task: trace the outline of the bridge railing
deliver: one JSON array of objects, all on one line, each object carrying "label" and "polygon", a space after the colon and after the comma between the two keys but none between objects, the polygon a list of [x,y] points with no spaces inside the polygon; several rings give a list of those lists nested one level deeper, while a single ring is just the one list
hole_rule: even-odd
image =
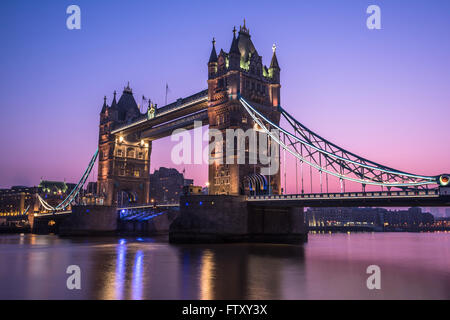
[{"label": "bridge railing", "polygon": [[125,207],[118,207],[116,211],[125,210],[142,209],[160,207],[178,207],[180,203],[176,202],[172,202],[174,203],[168,203],[152,204],[154,203],[147,204],[137,205]]},{"label": "bridge railing", "polygon": [[264,195],[248,196],[247,199],[249,201],[261,200],[265,201],[274,200],[290,200],[313,199],[317,199],[356,198],[399,198],[406,197],[410,198],[415,197],[438,197],[440,194],[438,189],[434,189],[432,190],[402,191],[390,191],[358,192],[336,193],[325,193],[303,194],[295,194],[273,195]]}]

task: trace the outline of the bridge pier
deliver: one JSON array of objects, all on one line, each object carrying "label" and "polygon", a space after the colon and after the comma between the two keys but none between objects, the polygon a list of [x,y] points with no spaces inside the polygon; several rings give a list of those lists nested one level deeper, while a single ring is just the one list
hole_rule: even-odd
[{"label": "bridge pier", "polygon": [[118,215],[116,206],[97,206],[94,205],[90,206],[72,206],[72,213],[64,219],[59,227],[58,234],[62,236],[77,236],[100,235],[112,235],[116,234],[117,226],[117,221]]},{"label": "bridge pier", "polygon": [[306,227],[303,207],[261,206],[254,206],[248,205],[248,227],[249,233],[253,241],[259,242],[284,243],[297,243],[306,242],[308,232]]},{"label": "bridge pier", "polygon": [[173,243],[208,243],[241,242],[288,243],[301,243],[307,241],[307,229],[304,219],[303,208],[286,206],[270,207],[249,205],[244,196],[216,195],[195,195],[181,197],[180,204],[180,214],[171,225],[169,231],[169,241]]}]

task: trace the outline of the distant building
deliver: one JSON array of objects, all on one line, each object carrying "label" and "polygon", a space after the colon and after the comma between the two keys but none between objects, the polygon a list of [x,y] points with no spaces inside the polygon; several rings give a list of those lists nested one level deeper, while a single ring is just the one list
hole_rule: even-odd
[{"label": "distant building", "polygon": [[62,202],[77,185],[73,183],[68,183],[59,181],[55,181],[41,180],[40,184],[38,185],[39,193],[50,206],[56,206]]},{"label": "distant building", "polygon": [[446,217],[450,218],[450,208],[447,208],[446,207],[445,212]]},{"label": "distant building", "polygon": [[42,180],[37,187],[15,186],[9,189],[0,189],[0,218],[6,218],[9,220],[14,220],[27,219],[27,215],[32,213],[39,208],[39,203],[35,195],[38,194],[48,203],[52,206],[58,205],[76,186],[76,184],[57,181],[52,181]]},{"label": "distant building", "polygon": [[182,194],[185,195],[197,195],[204,194],[203,189],[201,186],[187,185],[189,186],[184,186],[182,190]]},{"label": "distant building", "polygon": [[312,229],[334,227],[350,228],[357,227],[370,227],[377,231],[382,228],[387,231],[391,231],[405,229],[415,229],[430,226],[434,223],[434,218],[432,214],[424,212],[419,208],[411,208],[407,210],[402,210],[390,211],[383,208],[309,208],[306,214],[308,224]]},{"label": "distant building", "polygon": [[49,195],[60,195],[68,193],[74,188],[75,188],[76,184],[57,181],[41,180],[40,185],[39,183],[38,187],[42,193]]},{"label": "distant building", "polygon": [[193,184],[193,179],[185,179],[183,174],[179,172],[173,168],[169,168],[161,167],[157,170],[155,170],[153,174],[150,174],[150,198],[157,203],[169,203],[178,202],[184,186],[188,186]]},{"label": "distant building", "polygon": [[426,212],[422,212],[422,208],[411,208],[407,210],[397,211],[388,211],[384,218],[384,225],[387,227],[396,227],[400,228],[405,227],[415,227],[433,224],[434,218],[432,214]]},{"label": "distant building", "polygon": [[434,222],[433,226],[436,230],[449,231],[450,231],[450,217],[444,217],[440,218],[436,218]]},{"label": "distant building", "polygon": [[97,192],[97,182],[88,182],[85,192],[86,194],[91,195],[95,195]]},{"label": "distant building", "polygon": [[438,216],[440,215],[440,211],[439,208],[433,207],[434,208],[430,208],[430,211],[432,215],[437,217]]},{"label": "distant building", "polygon": [[336,226],[349,226],[362,225],[381,226],[383,223],[383,217],[387,210],[380,208],[309,208],[306,215],[309,226],[313,227]]},{"label": "distant building", "polygon": [[14,186],[9,189],[0,189],[0,219],[4,219],[8,220],[15,219],[21,219],[19,218],[27,219],[28,213],[33,212],[34,196],[38,191],[37,187]]}]

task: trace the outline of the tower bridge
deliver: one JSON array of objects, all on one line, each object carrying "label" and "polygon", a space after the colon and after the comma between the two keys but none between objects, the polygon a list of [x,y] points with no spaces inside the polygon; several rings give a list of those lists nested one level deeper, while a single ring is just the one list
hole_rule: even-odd
[{"label": "tower bridge", "polygon": [[[127,85],[118,101],[114,91],[112,103],[108,106],[106,96],[101,109],[99,131],[97,193],[104,201],[103,205],[113,207],[141,207],[136,216],[145,217],[151,216],[140,211],[153,207],[149,203],[149,174],[153,141],[170,135],[174,130],[179,128],[192,129],[196,120],[222,133],[226,144],[226,129],[256,130],[265,134],[270,146],[275,145],[279,152],[274,155],[277,162],[281,164],[280,169],[268,175],[260,174],[267,165],[258,160],[256,164],[212,162],[208,166],[209,196],[183,196],[180,205],[180,217],[176,219],[171,228],[171,235],[174,241],[214,240],[235,239],[304,239],[305,229],[302,219],[304,206],[450,206],[449,174],[430,176],[406,172],[385,166],[347,151],[312,131],[291,115],[281,103],[281,69],[279,65],[275,45],[269,66],[264,65],[261,57],[253,44],[249,30],[244,23],[238,31],[234,28],[229,52],[221,49],[217,55],[215,38],[213,39],[210,57],[207,63],[207,89],[159,108],[150,102],[146,113],[141,113],[134,98],[132,89]],[[73,201],[88,176],[97,157],[96,153],[74,192],[57,207],[50,207],[40,198],[42,206],[49,210],[65,210]],[[286,156],[292,157],[295,162],[295,185],[300,191],[293,195],[286,194],[286,180],[294,175],[287,175]],[[320,193],[312,194],[305,193],[304,173],[307,169],[311,178],[313,170],[318,175],[320,183]],[[328,187],[329,178],[339,181],[341,191],[336,193],[329,192]],[[346,184],[359,185],[361,192],[346,192]],[[270,152],[258,144],[256,153]],[[245,156],[249,157],[248,142],[244,142]],[[381,189],[379,191],[367,190],[366,187]],[[235,148],[234,160],[240,151]],[[284,176],[284,188],[282,184],[282,172]]]}]

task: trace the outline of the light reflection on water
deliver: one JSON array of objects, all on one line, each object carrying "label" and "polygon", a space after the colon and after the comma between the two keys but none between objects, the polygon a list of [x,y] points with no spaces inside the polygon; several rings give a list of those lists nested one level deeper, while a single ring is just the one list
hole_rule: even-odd
[{"label": "light reflection on water", "polygon": [[117,248],[117,259],[115,279],[115,299],[119,299],[117,300],[123,299],[124,288],[125,276],[125,262],[126,258],[127,248],[126,243],[121,240],[118,245]]},{"label": "light reflection on water", "polygon": [[[169,245],[166,238],[78,238],[70,239],[53,236],[23,235],[0,235],[0,299],[245,299],[415,299],[419,298],[450,299],[450,234],[373,233],[369,234],[310,234],[309,242],[303,246],[256,244],[180,245]],[[382,274],[382,291],[371,291],[366,288],[366,267],[372,264],[380,265]],[[66,290],[66,267],[72,264],[80,265],[82,275],[82,290]]]},{"label": "light reflection on water", "polygon": [[143,254],[142,250],[138,250],[135,255],[135,259],[133,271],[133,280],[132,289],[133,297],[131,297],[135,300],[141,300],[142,298],[142,289],[143,258]]},{"label": "light reflection on water", "polygon": [[202,257],[200,277],[201,294],[200,299],[205,300],[214,300],[214,289],[213,285],[215,269],[214,271],[214,255],[213,251],[207,249],[203,252]]}]

